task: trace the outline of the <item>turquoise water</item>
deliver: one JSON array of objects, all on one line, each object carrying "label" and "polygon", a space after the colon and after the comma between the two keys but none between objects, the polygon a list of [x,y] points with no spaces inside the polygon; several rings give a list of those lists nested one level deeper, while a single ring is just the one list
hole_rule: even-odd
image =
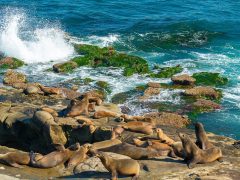
[{"label": "turquoise water", "polygon": [[[63,38],[67,36],[71,42],[81,42],[95,44],[102,46],[111,45],[118,50],[142,56],[148,60],[151,66],[155,63],[166,65],[172,65],[181,64],[184,68],[184,72],[191,73],[202,71],[220,72],[230,79],[229,85],[222,87],[224,94],[222,104],[223,108],[217,112],[200,115],[197,119],[205,124],[207,130],[220,134],[240,139],[240,33],[239,28],[240,20],[239,13],[240,3],[228,0],[216,1],[218,0],[201,1],[187,0],[183,1],[177,0],[168,1],[160,0],[125,1],[127,0],[115,1],[111,0],[65,1],[56,0],[52,1],[6,1],[0,0],[0,51],[5,54],[22,58],[30,65],[20,70],[30,75],[33,81],[38,81],[52,84],[56,81],[65,81],[75,77],[85,77],[90,76],[96,79],[107,80],[112,85],[113,93],[122,92],[131,89],[136,85],[150,81],[146,78],[134,76],[129,79],[122,77],[120,71],[110,70],[96,70],[85,68],[77,71],[72,75],[58,75],[51,73],[43,73],[42,70],[51,66],[51,61],[62,61],[74,56],[73,47]],[[159,100],[178,103],[179,99],[173,99],[170,92],[164,92]]]}]

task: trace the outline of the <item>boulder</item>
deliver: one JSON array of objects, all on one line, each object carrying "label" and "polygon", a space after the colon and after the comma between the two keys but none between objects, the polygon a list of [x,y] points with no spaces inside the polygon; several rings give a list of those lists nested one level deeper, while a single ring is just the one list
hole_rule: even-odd
[{"label": "boulder", "polygon": [[194,84],[196,80],[196,79],[186,74],[182,74],[184,75],[174,76],[170,79],[172,80],[174,84],[185,85],[194,85]]},{"label": "boulder", "polygon": [[187,96],[200,97],[204,97],[213,99],[217,99],[221,98],[221,96],[220,92],[219,92],[213,88],[211,87],[198,86],[190,89],[186,89],[184,93],[183,94]]},{"label": "boulder", "polygon": [[149,82],[147,83],[148,87],[156,88],[160,88],[161,87],[160,83],[154,82]]},{"label": "boulder", "polygon": [[6,57],[0,60],[0,69],[15,69],[24,65],[24,62],[16,58],[10,57]]},{"label": "boulder", "polygon": [[222,108],[221,107],[220,105],[210,100],[202,99],[196,99],[198,100],[191,105],[191,109],[198,112],[208,112],[218,109]]},{"label": "boulder", "polygon": [[25,75],[22,73],[11,70],[9,70],[4,74],[3,83],[8,85],[12,85],[16,83],[26,83],[27,80]]},{"label": "boulder", "polygon": [[151,119],[156,125],[160,125],[173,126],[179,128],[185,127],[185,126],[190,124],[190,121],[187,116],[180,115],[175,113],[161,112],[151,112],[153,113],[148,113],[143,116],[147,119]]},{"label": "boulder", "polygon": [[74,71],[72,70],[78,67],[78,64],[76,62],[72,61],[66,61],[68,62],[60,63],[53,65],[53,71],[59,73],[64,73],[62,72],[67,73]]}]

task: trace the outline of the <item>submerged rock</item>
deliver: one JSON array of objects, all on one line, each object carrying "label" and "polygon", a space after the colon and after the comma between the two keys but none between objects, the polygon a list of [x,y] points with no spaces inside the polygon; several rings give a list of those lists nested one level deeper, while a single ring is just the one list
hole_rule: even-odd
[{"label": "submerged rock", "polygon": [[11,70],[9,70],[4,74],[3,83],[8,85],[12,85],[16,83],[26,83],[27,81],[26,76],[22,73]]},{"label": "submerged rock", "polygon": [[24,65],[24,62],[16,58],[10,57],[6,57],[0,60],[0,69],[15,69]]},{"label": "submerged rock", "polygon": [[172,67],[166,67],[160,68],[159,66],[158,70],[159,69],[157,73],[152,73],[151,72],[150,77],[155,78],[170,78],[174,75],[178,73],[181,73],[183,70],[183,68],[179,65]]},{"label": "submerged rock", "polygon": [[170,79],[172,80],[174,84],[185,85],[194,85],[194,84],[196,80],[196,79],[186,74],[182,74],[184,75],[174,76]]}]

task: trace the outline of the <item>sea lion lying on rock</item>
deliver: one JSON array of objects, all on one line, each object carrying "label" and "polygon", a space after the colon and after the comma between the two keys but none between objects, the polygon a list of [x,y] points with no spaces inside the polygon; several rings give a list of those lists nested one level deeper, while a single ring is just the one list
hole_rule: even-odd
[{"label": "sea lion lying on rock", "polygon": [[123,134],[124,128],[120,127],[122,126],[118,126],[116,127],[115,127],[111,129],[112,133],[111,135],[111,139],[115,139],[119,137],[121,137],[122,132]]},{"label": "sea lion lying on rock", "polygon": [[82,162],[87,158],[87,153],[89,150],[91,146],[91,144],[85,144],[82,146],[81,147],[79,143],[76,143],[77,149],[69,160],[67,165],[67,169],[75,170],[74,169],[75,167]]},{"label": "sea lion lying on rock", "polygon": [[137,132],[149,135],[153,134],[153,125],[149,123],[145,122],[136,121],[132,121],[121,125],[125,130],[129,130],[135,132]]},{"label": "sea lion lying on rock", "polygon": [[100,149],[101,151],[108,152],[113,152],[119,154],[125,155],[137,160],[140,159],[150,158],[162,156],[167,156],[168,152],[169,151],[158,151],[153,149],[149,149],[145,148],[137,147],[133,145],[127,143],[123,143],[121,144],[120,144],[106,148]]},{"label": "sea lion lying on rock", "polygon": [[60,144],[56,146],[56,148],[57,150],[52,152],[48,154],[43,156],[42,158],[38,159],[36,157],[35,153],[31,152],[30,153],[30,165],[34,167],[41,168],[50,168],[55,167],[61,164],[66,162],[74,154],[78,147],[77,145],[73,145],[67,148]]},{"label": "sea lion lying on rock", "polygon": [[122,143],[120,140],[116,139],[110,139],[112,140],[107,140],[93,143],[91,149],[96,149],[94,150],[102,149],[114,146]]},{"label": "sea lion lying on rock", "polygon": [[116,159],[112,158],[105,153],[103,152],[98,152],[97,155],[100,159],[105,168],[110,172],[111,172],[112,178],[110,179],[115,180],[117,180],[118,176],[118,174],[132,176],[132,180],[134,180],[138,179],[140,171],[140,167],[139,163],[135,160],[131,159]]},{"label": "sea lion lying on rock", "polygon": [[205,131],[202,123],[197,122],[196,124],[195,122],[195,131],[197,140],[196,143],[198,147],[204,150],[214,147],[215,146],[211,143],[209,141]]},{"label": "sea lion lying on rock", "polygon": [[117,117],[115,118],[120,117],[120,114],[115,112],[104,110],[98,110],[100,111],[96,111],[93,116],[96,120],[97,119],[108,117]]},{"label": "sea lion lying on rock", "polygon": [[[18,168],[22,168],[24,167],[20,165],[29,165],[30,163],[30,157],[28,152],[22,152],[16,151],[18,152],[9,152],[5,154],[0,154],[0,162],[1,162],[7,165]],[[43,155],[36,153],[35,156],[37,160],[42,158],[43,156]]]},{"label": "sea lion lying on rock", "polygon": [[220,161],[221,163],[222,159],[222,152],[220,148],[216,147],[211,148],[204,150],[200,149],[190,138],[190,137],[185,134],[181,133],[179,133],[179,136],[182,142],[183,146],[186,156],[185,161],[186,161],[189,168],[194,168],[195,164],[199,163],[203,164],[212,162],[216,160]]},{"label": "sea lion lying on rock", "polygon": [[174,142],[175,144],[175,141],[167,136],[162,130],[163,129],[157,128],[156,130],[158,139],[159,139],[163,142],[171,146]]},{"label": "sea lion lying on rock", "polygon": [[58,117],[58,113],[53,109],[46,107],[41,108],[42,111],[45,111],[49,113],[54,117]]}]

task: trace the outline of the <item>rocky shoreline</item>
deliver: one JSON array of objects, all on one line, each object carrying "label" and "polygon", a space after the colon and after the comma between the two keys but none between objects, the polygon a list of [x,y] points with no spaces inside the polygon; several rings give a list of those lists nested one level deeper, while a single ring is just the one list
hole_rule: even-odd
[{"label": "rocky shoreline", "polygon": [[[62,87],[49,87],[36,82],[28,82],[26,75],[14,70],[7,70],[4,74],[3,82],[5,86],[0,89],[0,129],[0,154],[14,151],[36,152],[45,155],[55,150],[54,144],[61,144],[68,147],[76,143],[84,144],[88,143],[92,144],[107,141],[111,139],[118,139],[123,143],[133,144],[133,138],[157,138],[155,128],[160,128],[171,138],[175,141],[180,141],[177,133],[181,132],[187,134],[193,139],[195,139],[194,131],[185,127],[193,124],[195,115],[204,112],[210,112],[221,108],[220,102],[223,95],[218,88],[227,84],[228,79],[217,73],[205,72],[196,73],[191,76],[186,74],[177,75],[182,72],[181,66],[169,67],[155,67],[150,71],[146,60],[139,57],[117,52],[111,47],[105,48],[89,45],[75,45],[75,51],[81,55],[67,62],[53,65],[53,71],[57,73],[69,73],[82,66],[124,68],[123,75],[130,76],[137,73],[156,78],[171,78],[172,83],[162,84],[154,82],[149,82],[130,91],[114,95],[110,101],[106,101],[106,96],[111,90],[107,82],[101,81],[96,82],[93,90],[85,92],[78,92],[79,82],[70,88]],[[181,157],[174,158],[166,156],[158,156],[151,158],[138,160],[141,166],[140,179],[220,179],[238,179],[240,175],[240,153],[239,142],[233,139],[208,133],[209,140],[223,151],[224,163],[215,162],[196,166],[194,169],[189,169]],[[18,169],[4,165],[0,165],[0,173],[25,179],[72,178],[110,178],[109,174],[97,157],[89,157],[79,164],[73,172],[67,171],[63,163],[53,168],[45,169],[24,166],[24,169]],[[179,95],[185,100],[180,106],[156,102],[152,103],[147,100],[159,95],[161,91],[166,89],[180,89]],[[159,111],[139,115],[131,114],[129,107],[121,105],[127,100],[134,97],[136,103]],[[25,64],[20,60],[9,57],[3,57],[0,61],[0,69],[15,69]],[[128,122],[144,123],[143,128],[137,131],[125,128]],[[125,130],[118,135],[113,137],[114,129],[120,126]],[[130,158],[123,155],[109,153],[109,156],[116,158]],[[86,85],[94,80],[87,78],[79,81]],[[141,130],[149,126],[151,130],[147,135]],[[82,103],[87,96],[87,103]],[[85,111],[89,111],[89,115]]]}]

